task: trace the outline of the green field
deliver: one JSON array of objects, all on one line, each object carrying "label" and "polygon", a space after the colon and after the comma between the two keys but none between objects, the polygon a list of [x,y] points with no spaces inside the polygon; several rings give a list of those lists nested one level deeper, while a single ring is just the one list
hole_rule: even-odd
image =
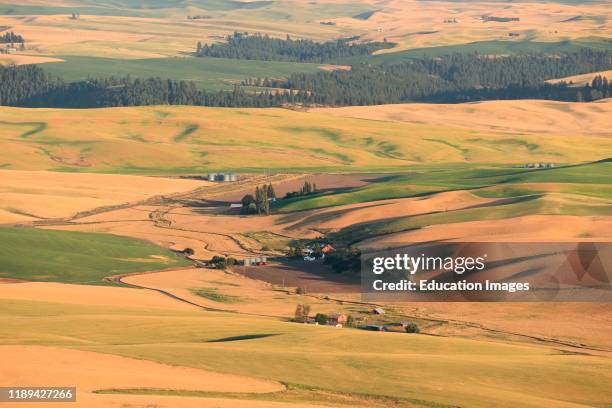
[{"label": "green field", "polygon": [[68,82],[85,80],[90,77],[95,78],[107,78],[113,76],[130,76],[134,78],[145,78],[158,77],[166,79],[193,81],[198,88],[213,91],[233,88],[234,84],[238,84],[244,79],[257,77],[282,78],[298,72],[313,73],[319,70],[319,65],[285,62],[241,60],[217,58],[199,58],[189,57],[138,59],[124,59],[78,56],[56,56],[65,61],[46,63],[42,66],[47,72]]},{"label": "green field", "polygon": [[[414,197],[425,197],[432,194],[449,191],[466,190],[477,196],[494,199],[490,204],[453,210],[386,219],[381,221],[354,224],[332,234],[334,241],[353,244],[366,239],[428,226],[472,221],[495,220],[538,214],[552,215],[601,216],[612,216],[612,209],[609,204],[612,197],[612,185],[609,175],[612,170],[612,161],[607,161],[546,169],[529,169],[502,167],[430,166],[402,174],[388,176],[373,180],[368,185],[347,190],[329,191],[314,195],[277,201],[276,210],[284,213],[395,198]],[[310,220],[316,220],[316,215]]]},{"label": "green field", "polygon": [[[288,323],[273,319],[212,312],[194,312],[130,308],[127,314],[125,307],[74,305],[29,301],[1,300],[0,305],[0,344],[16,344],[57,346],[108,353],[178,365],[275,380],[300,386],[328,390],[330,399],[341,393],[391,397],[423,407],[515,407],[518,399],[523,407],[569,407],[571,403],[604,407],[610,396],[612,364],[609,358],[579,353],[567,353],[545,345],[511,344],[433,336],[367,332],[360,330]],[[374,398],[370,405],[364,397],[363,406],[389,405],[390,401]],[[318,397],[306,392],[299,398],[307,401]],[[273,393],[258,398],[277,398]]]},{"label": "green field", "polygon": [[0,278],[9,278],[33,281],[48,281],[72,283],[103,284],[102,278],[116,274],[171,268],[190,264],[184,258],[180,258],[171,252],[140,240],[105,234],[46,230],[30,228],[0,228]]},{"label": "green field", "polygon": [[[539,193],[534,187],[524,187],[525,184],[544,183],[560,183],[565,186],[561,192],[580,194],[612,200],[612,183],[609,176],[612,169],[612,159],[598,162],[545,169],[528,169],[515,167],[450,165],[434,166],[415,166],[413,170],[402,174],[383,177],[365,186],[346,190],[330,191],[314,195],[278,201],[275,208],[282,212],[298,211],[394,198],[421,196],[445,191],[466,190],[473,190],[475,194],[485,197],[507,198]],[[589,189],[589,184],[594,187]]]}]

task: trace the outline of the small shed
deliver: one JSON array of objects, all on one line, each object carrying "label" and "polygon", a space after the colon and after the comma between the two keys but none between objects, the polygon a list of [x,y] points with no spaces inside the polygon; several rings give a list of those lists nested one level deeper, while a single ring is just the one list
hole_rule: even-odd
[{"label": "small shed", "polygon": [[372,310],[372,314],[382,315],[385,314],[385,310],[383,308],[379,307],[376,308]]}]

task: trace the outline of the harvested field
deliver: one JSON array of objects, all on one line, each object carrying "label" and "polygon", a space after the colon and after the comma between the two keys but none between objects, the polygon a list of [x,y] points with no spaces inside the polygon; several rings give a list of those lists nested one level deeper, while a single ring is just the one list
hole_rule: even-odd
[{"label": "harvested field", "polygon": [[58,62],[62,61],[62,59],[51,57],[39,56],[35,55],[15,54],[0,54],[0,65],[17,65],[34,64],[38,64],[50,62]]},{"label": "harvested field", "polygon": [[62,303],[77,305],[110,306],[120,306],[126,308],[152,308],[191,311],[196,309],[192,306],[173,300],[168,297],[156,292],[122,287],[108,287],[84,285],[77,285],[48,282],[21,282],[0,284],[0,299]]},{"label": "harvested field", "polygon": [[207,185],[206,181],[151,177],[98,174],[80,174],[37,171],[0,170],[0,223],[40,220],[40,219],[69,217],[98,207],[118,205],[147,199],[155,196],[187,191]]},{"label": "harvested field", "polygon": [[313,112],[342,117],[351,117],[372,120],[451,126],[459,128],[476,129],[492,132],[500,132],[523,135],[534,134],[546,135],[550,134],[561,135],[573,138],[582,135],[612,137],[612,133],[606,123],[600,119],[603,115],[612,116],[612,100],[607,99],[587,104],[581,103],[532,100],[510,101],[492,101],[458,104],[401,104],[360,107],[322,108],[310,109]]},{"label": "harvested field", "polygon": [[[29,384],[44,384],[48,386],[77,386],[77,406],[86,407],[133,406],[132,403],[144,403],[148,407],[160,398],[154,396],[104,395],[92,393],[96,390],[116,388],[152,388],[223,392],[263,393],[279,391],[284,387],[279,383],[226,374],[209,372],[193,368],[179,367],[152,362],[92,352],[53,347],[12,345],[1,345],[0,356],[3,362],[0,372],[0,385]],[[196,407],[193,401],[183,402],[179,396],[172,398],[161,398],[163,404],[154,406],[175,406]],[[220,406],[213,402],[205,401],[206,406]],[[22,404],[26,406],[37,406],[40,404]]]},{"label": "harvested field", "polygon": [[[537,215],[529,215],[527,216],[496,220],[475,221],[428,226],[420,229],[377,237],[361,242],[360,246],[371,248],[381,248],[405,245],[406,243],[423,242],[438,240],[451,240],[471,242],[561,242],[584,241],[605,242],[612,241],[610,233],[612,229],[612,217],[606,216],[592,217]],[[563,224],[563,228],[558,227]]]},{"label": "harvested field", "polygon": [[[281,322],[276,319],[215,312],[188,312],[144,310],[131,310],[129,314],[119,307],[74,306],[40,302],[2,301],[0,338],[12,345],[51,343],[91,352],[118,355],[147,364],[143,378],[125,377],[119,372],[117,377],[132,384],[150,379],[151,386],[170,382],[176,388],[182,380],[193,384],[191,379],[171,378],[152,366],[186,366],[210,372],[228,372],[233,376],[261,378],[264,372],[267,385],[272,380],[327,390],[328,399],[342,392],[362,398],[360,405],[385,407],[396,401],[387,398],[400,398],[404,406],[441,404],[480,407],[495,406],[511,408],[518,397],[535,407],[603,405],[608,398],[610,362],[605,352],[572,352],[546,342],[527,344],[488,340],[373,332]],[[91,363],[81,355],[88,365],[100,368],[100,372],[117,373],[99,365],[107,361],[103,357]],[[38,375],[43,376],[63,365],[47,363]],[[443,393],[431,383],[436,378],[448,384]],[[325,404],[327,400],[312,400],[313,395],[305,394],[301,402],[317,402]],[[83,374],[83,381],[96,377],[96,370]],[[165,400],[151,397],[143,401],[163,404]],[[110,377],[101,381],[105,386],[115,380]],[[458,382],[456,378],[470,378],[469,383]],[[339,406],[342,401],[337,398],[330,405]],[[78,375],[82,363],[73,367]],[[163,376],[151,380],[151,374]],[[18,363],[10,368],[20,370]],[[261,396],[274,399],[276,395]],[[227,385],[236,386],[237,380]],[[244,406],[234,401],[234,406]]]},{"label": "harvested field", "polygon": [[[386,3],[383,8],[379,3],[371,4],[366,18],[344,17],[331,20],[339,27],[346,28],[363,33],[364,39],[381,41],[385,38],[400,44],[392,51],[385,50],[385,54],[400,50],[468,43],[486,40],[497,40],[501,42],[539,41],[546,42],[580,38],[590,36],[610,37],[610,27],[605,22],[610,13],[610,5],[606,3],[564,2],[543,2],[539,3],[515,2],[510,4],[506,2],[482,2],[474,1],[457,3],[427,2],[408,0],[393,0]],[[520,18],[510,22],[483,21],[482,15],[501,17]],[[519,33],[518,41],[512,40],[508,33]],[[444,21],[453,17],[456,22],[450,24]]]},{"label": "harvested field", "polygon": [[531,302],[479,303],[461,302],[457,303],[439,302],[419,303],[415,301],[408,304],[399,305],[404,312],[411,315],[457,322],[468,322],[494,330],[553,339],[560,339],[571,343],[582,344],[612,350],[612,304],[608,302]]},{"label": "harvested field", "polygon": [[549,83],[557,83],[562,82],[571,83],[572,86],[583,86],[592,82],[595,77],[600,76],[612,81],[612,70],[607,70],[609,71],[604,71],[585,74],[571,76],[552,80],[546,81]]},{"label": "harvested field", "polygon": [[[283,281],[275,282],[272,276],[280,270],[272,266],[273,270],[268,267],[236,267],[231,271],[200,268],[194,268],[172,271],[135,275],[122,278],[122,282],[133,285],[165,291],[175,296],[206,308],[236,312],[245,314],[271,316],[286,318],[293,317],[297,303],[306,302],[316,311],[330,313],[338,310],[336,303],[309,297],[305,297],[293,294],[293,283],[300,283],[293,275],[292,271],[284,270],[286,277],[286,287],[282,287]],[[196,295],[193,290],[202,289],[213,289],[219,296],[219,301]],[[337,285],[331,283],[326,285],[320,284],[324,289],[336,289]],[[268,279],[250,278],[253,276],[268,276]],[[232,302],[224,302],[222,297],[228,297]]]}]

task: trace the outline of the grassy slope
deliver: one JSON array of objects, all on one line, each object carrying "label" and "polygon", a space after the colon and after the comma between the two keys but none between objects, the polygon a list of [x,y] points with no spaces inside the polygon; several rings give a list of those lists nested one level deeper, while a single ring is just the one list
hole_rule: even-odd
[{"label": "grassy slope", "polygon": [[[539,193],[537,189],[523,185],[533,183],[562,183],[566,193],[579,193],[612,200],[609,175],[612,170],[612,162],[606,161],[575,166],[560,167],[549,169],[531,169],[484,166],[432,166],[417,168],[413,171],[402,175],[387,177],[368,185],[351,189],[347,191],[331,191],[307,197],[279,201],[277,209],[284,212],[296,211],[387,199],[422,195],[445,191],[469,189],[482,196],[506,198]],[[595,189],[589,189],[588,185],[594,185]]]},{"label": "grassy slope", "polygon": [[10,278],[37,281],[51,281],[71,283],[102,283],[101,278],[115,274],[161,269],[189,264],[169,251],[135,239],[103,234],[19,228],[0,228],[0,278]]},{"label": "grassy slope", "polygon": [[363,187],[354,188],[347,191],[328,192],[313,196],[279,201],[276,208],[280,211],[288,212],[401,197],[411,197],[444,191],[468,189],[478,196],[499,199],[490,205],[404,217],[386,219],[382,221],[355,224],[332,234],[335,240],[347,243],[354,243],[370,238],[433,225],[472,221],[495,220],[538,214],[591,216],[595,215],[612,216],[612,210],[609,204],[612,199],[612,185],[609,178],[612,162],[608,161],[583,165],[541,170],[530,170],[511,168],[460,168],[454,167],[423,170],[405,175],[393,176]]},{"label": "grassy slope", "polygon": [[231,89],[233,85],[247,78],[258,77],[265,77],[276,78],[285,77],[297,72],[312,73],[318,71],[318,65],[286,62],[255,61],[215,58],[159,58],[130,60],[122,59],[76,56],[59,56],[64,62],[45,63],[43,67],[46,71],[69,82],[88,79],[88,77],[99,78],[129,75],[133,78],[142,78],[157,77],[181,80],[194,81],[199,88],[215,91],[222,89]]},{"label": "grassy slope", "polygon": [[[591,406],[606,403],[611,383],[612,364],[606,357],[571,355],[543,346],[516,345],[439,337],[372,332],[286,323],[270,319],[205,312],[193,313],[131,309],[129,314],[123,308],[64,305],[51,303],[20,301],[0,301],[0,312],[3,323],[0,329],[0,344],[39,344],[78,348],[224,372],[228,372],[344,392],[353,392],[407,398],[423,406],[515,407],[518,399],[524,407],[564,406],[570,401]],[[224,341],[218,340],[242,336],[246,340]]]},{"label": "grassy slope", "polygon": [[160,174],[196,173],[211,170],[231,170],[240,171],[270,169],[289,171],[377,171],[396,171],[418,165],[445,163],[476,163],[579,162],[602,159],[612,150],[612,141],[602,137],[581,136],[578,144],[574,136],[562,134],[564,128],[559,128],[559,135],[516,134],[415,123],[403,123],[336,117],[320,113],[298,112],[282,109],[241,109],[157,106],[149,107],[77,110],[0,108],[0,119],[3,131],[0,137],[0,166],[12,169],[40,169],[89,172]]}]

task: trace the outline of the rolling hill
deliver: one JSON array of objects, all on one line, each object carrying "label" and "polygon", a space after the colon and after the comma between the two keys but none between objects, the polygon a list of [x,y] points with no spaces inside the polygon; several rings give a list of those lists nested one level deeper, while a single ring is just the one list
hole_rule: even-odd
[{"label": "rolling hill", "polygon": [[[440,163],[480,163],[520,165],[531,162],[571,163],[599,160],[610,156],[612,143],[605,129],[596,124],[594,129],[558,126],[556,131],[542,130],[541,121],[527,126],[521,118],[529,103],[517,101],[514,109],[506,102],[440,107],[440,119],[447,120],[449,124],[442,124],[435,114],[422,109],[426,118],[406,123],[380,113],[380,120],[366,119],[337,117],[351,110],[304,112],[281,109],[241,109],[164,106],[78,110],[0,108],[0,121],[4,130],[0,138],[3,148],[0,154],[0,166],[7,169],[48,170],[85,172],[164,174],[197,173],[209,170],[253,171],[270,168],[279,171],[384,171]],[[582,122],[585,109],[580,104],[556,103],[533,103],[534,109],[546,109],[548,121]],[[480,125],[474,130],[463,119],[470,116],[481,117],[485,121],[495,116],[497,106],[505,110],[507,117],[498,119],[499,125]],[[609,109],[610,101],[589,105],[585,112]],[[362,108],[354,108],[357,116]]]}]

